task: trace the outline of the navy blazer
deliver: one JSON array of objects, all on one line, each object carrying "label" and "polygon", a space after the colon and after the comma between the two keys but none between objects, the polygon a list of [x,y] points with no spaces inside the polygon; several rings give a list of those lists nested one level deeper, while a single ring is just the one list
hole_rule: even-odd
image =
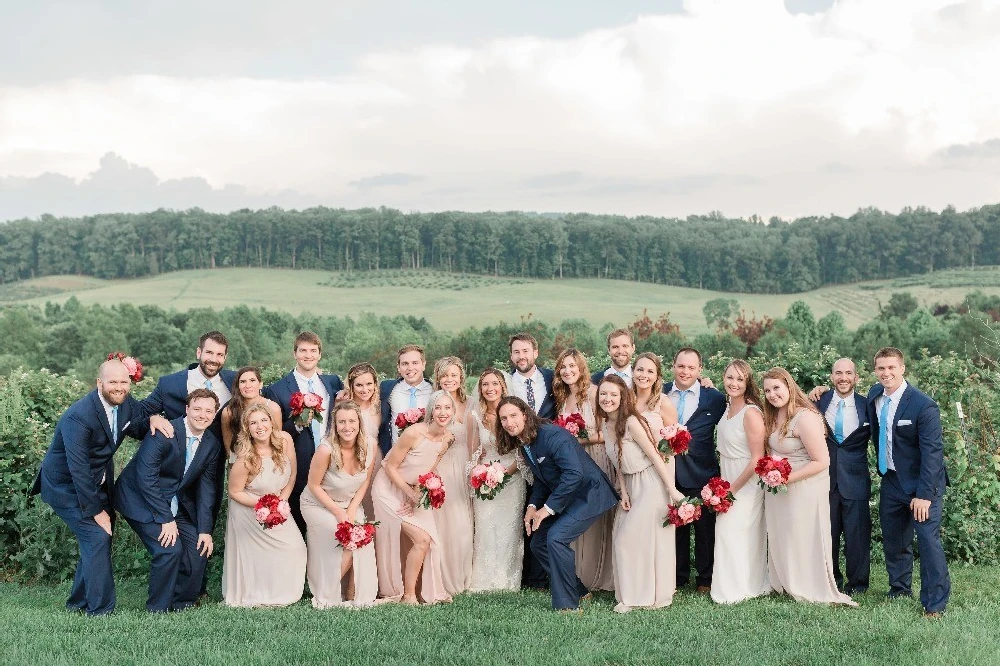
[{"label": "navy blazer", "polygon": [[[318,443],[313,442],[312,428],[303,428],[299,432],[292,420],[290,403],[292,395],[300,390],[292,370],[283,377],[263,389],[263,396],[274,401],[280,406],[284,431],[288,432],[296,443],[296,450],[299,451],[299,441],[307,438],[313,451]],[[332,403],[336,401],[336,395],[343,389],[343,385],[338,375],[334,374],[316,375],[328,392],[328,404],[323,405],[325,411],[322,425],[324,433],[329,424],[325,420],[332,407]]]},{"label": "navy blazer", "polygon": [[113,506],[114,492],[114,455],[126,435],[141,440],[148,431],[149,412],[130,394],[119,407],[117,433],[113,433],[97,388],[67,408],[57,423],[54,435],[29,495],[41,494],[42,500],[51,506],[63,508],[78,507],[84,517],[93,517],[105,509],[99,493],[103,490],[109,505]]},{"label": "navy blazer", "polygon": [[215,498],[215,478],[221,447],[218,439],[208,429],[204,432],[197,450],[188,470],[184,471],[188,433],[185,428],[184,417],[170,421],[174,429],[174,438],[167,438],[161,433],[146,435],[136,453],[117,479],[115,507],[122,515],[139,522],[163,524],[175,520],[170,510],[171,498],[178,496],[179,514],[184,513],[197,528],[198,533],[211,533]]},{"label": "navy blazer", "polygon": [[[187,385],[187,377],[189,371],[198,367],[198,363],[192,363],[185,369],[160,377],[156,386],[149,396],[142,401],[147,410],[152,414],[163,414],[169,421],[186,416],[186,402],[188,394]],[[236,394],[233,387],[236,372],[232,370],[221,369],[219,375],[231,394]],[[224,405],[220,402],[219,414]]]},{"label": "navy blazer", "polygon": [[[720,475],[720,468],[716,454],[715,437],[715,428],[725,413],[727,406],[726,400],[722,393],[716,389],[701,386],[698,406],[685,425],[691,435],[688,453],[675,457],[677,487],[701,489],[712,477]],[[674,389],[674,383],[664,384],[663,393],[668,394]]]},{"label": "navy blazer", "polygon": [[[536,414],[542,419],[553,420],[556,416],[556,408],[555,399],[552,386],[554,371],[550,369],[536,366],[539,371],[542,375],[546,393]],[[509,371],[509,375],[508,380],[517,372],[516,367],[512,366]],[[508,385],[508,393],[513,395],[513,393]]]},{"label": "navy blazer", "polygon": [[396,385],[403,381],[402,377],[396,377],[398,378],[385,380],[380,383],[379,388],[381,418],[378,436],[378,445],[383,455],[387,455],[392,446],[392,430],[393,424],[391,421],[391,406],[389,402],[389,396]]},{"label": "navy blazer", "polygon": [[[908,383],[895,412],[892,428],[892,449],[895,471],[903,491],[920,499],[931,500],[943,495],[948,482],[944,461],[943,440],[939,407],[935,401]],[[872,442],[877,450],[879,439],[878,411],[875,401],[884,393],[884,386],[877,384],[869,391],[867,410]]]},{"label": "navy blazer", "polygon": [[[871,494],[871,480],[868,462],[868,449],[871,433],[867,410],[867,400],[855,391],[853,398],[859,426],[838,445],[833,433],[833,427],[828,423],[826,438],[830,459],[829,471],[831,483],[830,488],[839,492],[842,497],[853,500],[868,499]],[[827,390],[815,404],[825,421],[826,412],[836,394],[835,390]]]},{"label": "navy blazer", "polygon": [[579,520],[588,520],[614,507],[619,500],[618,494],[605,474],[585,451],[577,439],[562,428],[549,423],[545,423],[540,426],[536,439],[526,446],[530,451],[530,456],[525,453],[524,457],[533,471],[534,479],[530,501],[537,509],[546,504],[557,515],[569,515]]}]

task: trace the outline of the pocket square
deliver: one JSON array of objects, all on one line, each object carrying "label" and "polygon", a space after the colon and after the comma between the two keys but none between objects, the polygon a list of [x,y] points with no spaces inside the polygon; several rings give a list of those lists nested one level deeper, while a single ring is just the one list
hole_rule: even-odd
[{"label": "pocket square", "polygon": [[127,421],[122,427],[121,425],[121,430],[124,430],[128,428],[131,422],[129,421]]},{"label": "pocket square", "polygon": [[542,456],[544,457],[539,457],[537,461],[539,464],[545,460],[546,460],[546,457]]},{"label": "pocket square", "polygon": [[865,427],[870,425],[870,423],[868,422],[864,422],[862,425],[862,427]]},{"label": "pocket square", "polygon": [[904,419],[897,422],[897,426],[912,425],[912,421],[908,419]]}]

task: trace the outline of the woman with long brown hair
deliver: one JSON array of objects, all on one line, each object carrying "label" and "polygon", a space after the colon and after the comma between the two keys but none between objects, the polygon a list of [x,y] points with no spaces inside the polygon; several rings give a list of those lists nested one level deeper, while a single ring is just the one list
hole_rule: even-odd
[{"label": "woman with long brown hair", "polygon": [[221,423],[223,442],[229,466],[235,461],[234,445],[239,431],[243,413],[250,404],[261,403],[266,406],[276,429],[280,431],[282,427],[281,410],[277,403],[262,396],[261,392],[263,387],[262,377],[259,368],[252,366],[244,366],[237,370],[233,381],[234,395],[222,410]]},{"label": "woman with long brown hair", "polygon": [[[370,363],[363,362],[352,365],[348,372],[343,399],[353,401],[359,408],[363,429],[367,436],[377,439],[381,423],[381,407],[378,388],[379,388],[378,377],[376,370]],[[371,498],[371,484],[369,484],[362,500],[362,506],[366,516],[374,516],[374,509]],[[371,460],[372,479],[381,468],[383,459],[381,450],[377,445]],[[327,424],[327,432],[329,437],[331,424]]]}]

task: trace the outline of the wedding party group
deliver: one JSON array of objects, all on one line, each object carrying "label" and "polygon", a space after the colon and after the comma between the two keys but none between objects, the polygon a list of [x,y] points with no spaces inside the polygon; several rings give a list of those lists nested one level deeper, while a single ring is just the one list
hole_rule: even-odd
[{"label": "wedding party group", "polygon": [[[874,447],[881,484],[878,511],[891,597],[912,596],[913,540],[919,548],[920,602],[928,618],[943,613],[951,590],[940,532],[946,477],[939,409],[933,400],[906,381],[903,352],[883,347],[873,359],[877,382],[865,397],[857,392],[858,375],[851,359],[839,359],[831,369],[831,384],[804,392],[785,368],[771,368],[758,377],[742,358],[725,366],[721,392],[703,375],[702,354],[690,347],[677,351],[668,369],[656,353],[637,353],[631,331],[618,328],[606,337],[612,365],[592,373],[582,352],[564,349],[549,369],[538,365],[539,343],[527,332],[509,338],[510,367],[483,370],[473,388],[461,359],[447,355],[428,368],[423,347],[412,343],[397,350],[397,377],[380,381],[371,363],[356,363],[342,379],[320,371],[322,340],[306,331],[293,340],[294,369],[265,387],[259,368],[225,369],[229,342],[219,330],[201,336],[191,366],[160,378],[148,397],[138,401],[130,392],[144,372],[139,361],[118,351],[101,365],[95,388],[63,413],[32,490],[66,523],[79,544],[79,559],[66,608],[94,615],[111,613],[116,602],[111,553],[116,516],[123,518],[150,552],[148,611],[186,610],[206,600],[206,565],[215,548],[212,535],[226,499],[221,601],[233,607],[287,606],[309,595],[315,608],[449,602],[456,594],[527,588],[550,589],[553,609],[576,614],[595,591],[614,591],[617,612],[668,607],[678,589],[690,584],[719,604],[733,604],[776,591],[803,602],[856,606],[851,597],[869,589],[872,537],[869,445]],[[127,435],[141,442],[116,479],[113,456]]]}]

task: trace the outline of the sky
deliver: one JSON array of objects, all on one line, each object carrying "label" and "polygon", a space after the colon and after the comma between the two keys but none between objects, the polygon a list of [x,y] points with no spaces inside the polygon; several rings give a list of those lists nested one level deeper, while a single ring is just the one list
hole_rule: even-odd
[{"label": "sky", "polygon": [[990,83],[1000,62],[1000,0],[508,0],[504,2],[293,0],[154,1],[150,0],[0,0],[0,219],[194,207],[220,211],[278,205],[290,208],[388,206],[405,210],[521,210],[683,216],[717,211],[734,216],[848,215],[868,205],[895,211],[907,205],[967,209],[1000,201],[1000,87]]}]

